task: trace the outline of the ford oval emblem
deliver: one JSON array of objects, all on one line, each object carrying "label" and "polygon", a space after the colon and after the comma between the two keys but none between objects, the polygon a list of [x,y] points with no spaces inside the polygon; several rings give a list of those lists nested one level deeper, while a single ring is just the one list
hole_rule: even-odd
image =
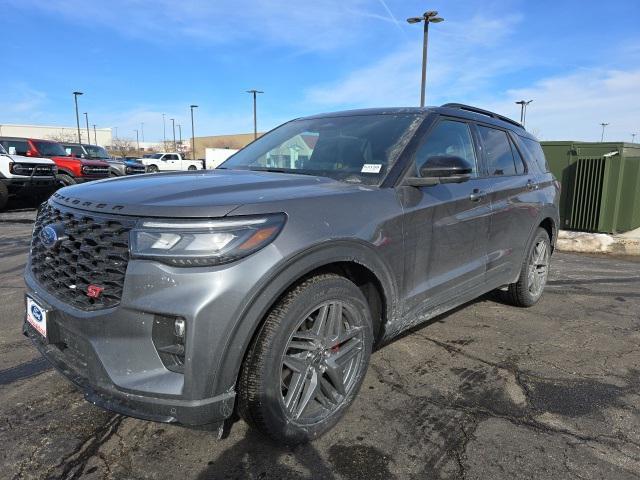
[{"label": "ford oval emblem", "polygon": [[33,305],[31,307],[31,313],[33,317],[37,322],[41,322],[43,319],[42,313],[40,309],[37,306]]},{"label": "ford oval emblem", "polygon": [[63,225],[59,224],[51,224],[42,228],[39,234],[39,237],[42,243],[45,247],[50,249],[54,247],[63,239],[64,235],[64,230]]}]

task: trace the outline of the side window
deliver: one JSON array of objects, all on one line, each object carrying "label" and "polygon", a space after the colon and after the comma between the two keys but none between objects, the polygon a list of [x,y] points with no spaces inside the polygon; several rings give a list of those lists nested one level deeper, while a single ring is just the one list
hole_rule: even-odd
[{"label": "side window", "polygon": [[416,175],[419,175],[421,167],[426,164],[431,157],[447,155],[458,156],[467,162],[472,169],[472,176],[475,176],[477,172],[477,165],[474,147],[470,129],[467,123],[451,120],[443,120],[438,123],[418,149],[415,156],[415,161]]},{"label": "side window", "polygon": [[15,148],[15,154],[17,155],[26,156],[28,149],[28,143],[25,141],[19,141],[5,140],[2,141],[3,145],[8,152],[11,148],[11,147]]},{"label": "side window", "polygon": [[549,170],[548,164],[542,148],[538,142],[529,138],[519,137],[520,144],[524,146],[528,155],[538,166],[542,172],[548,172]]},{"label": "side window", "polygon": [[516,174],[521,175],[525,173],[526,169],[524,161],[521,155],[513,141],[510,142],[512,149],[512,153],[514,158],[516,170]]},{"label": "side window", "polygon": [[178,160],[177,155],[171,154],[164,156],[164,160]]},{"label": "side window", "polygon": [[478,130],[482,140],[487,166],[487,170],[490,176],[507,176],[516,175],[517,172],[512,151],[511,145],[506,132],[497,129],[479,125]]}]

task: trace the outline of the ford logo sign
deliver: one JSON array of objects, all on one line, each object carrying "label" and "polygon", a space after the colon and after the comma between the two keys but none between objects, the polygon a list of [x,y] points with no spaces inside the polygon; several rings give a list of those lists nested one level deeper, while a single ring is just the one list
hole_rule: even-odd
[{"label": "ford logo sign", "polygon": [[59,224],[51,224],[42,228],[39,234],[39,237],[42,243],[45,247],[50,249],[55,247],[64,237],[64,229],[63,225]]},{"label": "ford logo sign", "polygon": [[37,322],[41,322],[43,319],[42,313],[38,307],[34,305],[32,305],[31,308],[31,312],[32,316]]}]

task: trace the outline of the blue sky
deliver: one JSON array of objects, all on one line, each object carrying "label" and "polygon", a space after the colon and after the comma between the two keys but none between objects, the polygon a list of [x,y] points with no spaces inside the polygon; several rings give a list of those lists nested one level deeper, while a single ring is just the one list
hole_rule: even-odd
[{"label": "blue sky", "polygon": [[80,106],[99,127],[118,127],[119,136],[134,136],[143,121],[146,141],[162,139],[162,113],[182,124],[184,137],[190,135],[189,103],[201,105],[196,114],[196,136],[244,132],[252,130],[251,97],[244,91],[254,87],[266,91],[259,98],[259,130],[271,128],[293,117],[325,111],[375,106],[416,105],[419,101],[421,26],[407,24],[405,19],[429,9],[438,10],[446,22],[431,26],[427,103],[462,102],[488,108],[518,119],[519,107],[513,102],[522,98],[535,100],[528,109],[527,128],[543,139],[599,140],[601,122],[608,122],[607,139],[630,141],[632,132],[640,135],[640,3],[636,0],[557,0],[553,1],[497,0],[482,1],[434,0],[427,3],[413,0],[315,0],[311,2],[276,0],[156,1],[134,0],[0,0],[2,15],[3,74],[0,78],[1,123],[75,125],[72,90],[84,91]]}]

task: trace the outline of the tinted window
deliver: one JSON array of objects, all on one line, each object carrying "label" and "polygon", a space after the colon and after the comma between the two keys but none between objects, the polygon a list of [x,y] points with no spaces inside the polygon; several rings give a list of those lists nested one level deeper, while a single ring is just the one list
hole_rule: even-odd
[{"label": "tinted window", "polygon": [[483,144],[488,173],[492,176],[503,176],[516,175],[517,171],[515,165],[511,146],[507,135],[505,131],[483,126],[479,126],[478,128]]},{"label": "tinted window", "polygon": [[41,155],[46,157],[53,156],[60,156],[64,157],[68,155],[64,149],[60,144],[54,142],[32,141],[38,151]]},{"label": "tinted window", "polygon": [[351,183],[359,183],[376,185],[380,183],[389,169],[393,165],[423,119],[422,115],[402,114],[374,114],[332,117],[320,117],[293,121],[285,124],[258,139],[231,157],[217,168],[226,169],[275,170],[279,172],[324,176]]},{"label": "tinted window", "polygon": [[85,148],[86,149],[88,153],[90,158],[101,159],[110,159],[110,157],[108,153],[104,148],[100,146],[90,145],[86,145]]},{"label": "tinted window", "polygon": [[11,147],[15,147],[15,154],[18,155],[26,156],[29,148],[26,140],[3,140],[2,143],[6,150],[9,151]]},{"label": "tinted window", "polygon": [[462,122],[447,120],[443,120],[436,125],[434,129],[430,132],[424,143],[420,146],[416,154],[416,173],[419,176],[420,169],[431,157],[447,155],[457,156],[465,160],[472,169],[474,175],[476,172],[476,160],[471,133],[469,127],[466,123]]},{"label": "tinted window", "polygon": [[178,159],[177,155],[171,154],[167,155],[166,155],[162,158],[165,160],[178,160]]},{"label": "tinted window", "polygon": [[538,142],[524,137],[520,137],[521,143],[525,148],[529,158],[533,159],[538,166],[542,172],[549,172],[548,164],[545,157],[543,150]]},{"label": "tinted window", "polygon": [[75,145],[66,145],[64,148],[66,152],[80,158],[84,155],[84,151],[81,146]]},{"label": "tinted window", "polygon": [[515,163],[516,171],[517,174],[520,175],[524,173],[526,169],[525,166],[524,161],[520,153],[517,148],[514,144],[512,140],[510,143],[511,143],[512,151]]}]

